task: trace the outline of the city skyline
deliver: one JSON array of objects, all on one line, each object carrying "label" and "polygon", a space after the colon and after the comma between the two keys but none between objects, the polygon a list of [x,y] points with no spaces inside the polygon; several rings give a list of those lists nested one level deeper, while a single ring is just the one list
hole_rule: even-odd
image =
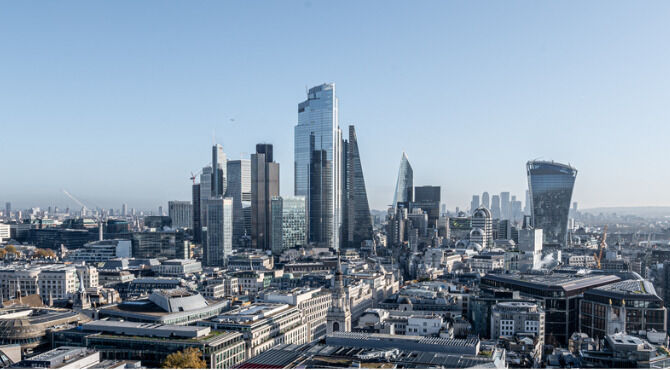
[{"label": "city skyline", "polygon": [[[212,134],[230,159],[248,158],[257,142],[273,143],[277,162],[283,165],[281,195],[293,194],[293,127],[297,124],[295,103],[304,100],[304,87],[333,81],[338,86],[340,126],[355,124],[371,209],[384,210],[392,200],[399,154],[406,151],[415,172],[414,184],[442,186],[442,201],[451,209],[466,209],[473,194],[509,192],[522,200],[527,189],[524,163],[535,159],[554,160],[581,169],[572,198],[582,207],[670,205],[670,194],[664,190],[670,178],[664,168],[663,138],[669,135],[663,103],[668,97],[666,68],[670,52],[657,46],[670,36],[663,26],[666,3],[648,3],[635,7],[624,4],[531,4],[515,15],[518,2],[480,8],[471,4],[389,4],[385,15],[372,20],[364,16],[376,7],[372,4],[333,6],[323,3],[277,6],[280,18],[254,12],[251,6],[239,3],[185,9],[177,5],[155,7],[149,2],[131,6],[105,5],[30,7],[20,3],[7,4],[0,18],[0,32],[9,34],[1,79],[13,89],[0,90],[0,123],[4,133],[0,153],[5,158],[20,158],[2,164],[11,181],[0,182],[0,201],[12,203],[14,209],[48,205],[76,207],[60,190],[66,189],[92,207],[155,209],[171,200],[191,200],[190,174],[208,163]],[[316,42],[319,37],[303,30],[322,25],[330,46]],[[402,16],[409,6],[428,20],[420,23]],[[126,31],[100,17],[125,21]],[[156,12],[149,26],[142,15],[149,9]],[[175,20],[184,27],[162,35]],[[321,65],[306,56],[325,53]],[[645,179],[645,192],[635,190],[639,178]],[[636,176],[621,179],[621,170],[635,171]],[[266,23],[276,27],[277,34],[257,26]],[[394,26],[402,21],[408,28],[394,32]],[[174,39],[170,47],[161,46],[168,36]],[[37,164],[40,171],[27,171],[28,164]],[[295,39],[305,39],[299,46],[292,45]]]}]

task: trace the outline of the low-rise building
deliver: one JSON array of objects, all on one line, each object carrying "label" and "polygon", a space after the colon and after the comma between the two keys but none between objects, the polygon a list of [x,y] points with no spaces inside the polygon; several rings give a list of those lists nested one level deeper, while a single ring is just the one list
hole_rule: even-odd
[{"label": "low-rise building", "polygon": [[190,259],[174,259],[170,260],[163,261],[160,265],[152,266],[152,271],[158,275],[163,276],[184,276],[188,274],[192,274],[202,272],[201,262],[196,260]]},{"label": "low-rise building", "polygon": [[332,294],[320,288],[297,288],[289,291],[274,291],[265,293],[262,301],[274,303],[285,303],[297,307],[301,312],[303,319],[303,323],[308,324],[308,335],[307,342],[323,338],[326,334],[327,314],[332,302]]},{"label": "low-rise building", "polygon": [[301,344],[306,343],[309,337],[308,325],[303,322],[302,315],[299,309],[288,304],[266,303],[260,303],[242,307],[226,312],[210,320],[200,321],[198,325],[209,326],[216,330],[234,331],[242,334],[246,345],[247,357],[254,356],[277,345],[286,343]]},{"label": "low-rise building", "polygon": [[111,318],[119,320],[160,324],[181,325],[193,324],[200,320],[208,319],[216,316],[230,307],[230,302],[226,300],[222,301],[208,301],[198,293],[192,293],[183,289],[175,289],[173,290],[154,290],[147,299],[141,299],[125,301],[121,303],[102,307],[98,312],[99,318]]},{"label": "low-rise building", "polygon": [[245,343],[241,333],[213,330],[208,327],[196,326],[157,325],[153,324],[132,322],[106,321],[99,320],[82,325],[78,328],[58,332],[53,335],[53,342],[55,346],[64,345],[76,345],[88,347],[99,351],[103,359],[126,360],[142,360],[142,365],[152,368],[158,368],[167,355],[190,348],[198,348],[208,368],[233,368],[246,359]]}]

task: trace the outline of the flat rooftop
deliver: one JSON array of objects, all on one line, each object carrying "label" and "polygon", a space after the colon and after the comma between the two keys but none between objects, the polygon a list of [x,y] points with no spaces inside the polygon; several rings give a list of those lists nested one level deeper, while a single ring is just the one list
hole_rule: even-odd
[{"label": "flat rooftop", "polygon": [[482,280],[488,279],[504,283],[522,286],[543,290],[561,290],[568,292],[576,291],[600,286],[619,281],[621,279],[614,275],[595,275],[577,276],[569,274],[533,275],[515,273],[517,274],[487,274]]}]

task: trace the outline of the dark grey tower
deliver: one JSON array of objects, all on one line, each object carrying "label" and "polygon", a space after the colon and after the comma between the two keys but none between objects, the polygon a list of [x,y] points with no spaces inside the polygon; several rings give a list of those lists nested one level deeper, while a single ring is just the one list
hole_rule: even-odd
[{"label": "dark grey tower", "polygon": [[332,162],[327,159],[327,151],[323,150],[314,150],[314,137],[312,134],[310,147],[312,147],[310,160],[309,181],[308,214],[309,242],[315,243],[322,246],[329,246],[332,239],[333,225],[329,219],[329,215],[333,213],[330,208],[333,204],[332,199],[333,193],[329,191],[332,168]]},{"label": "dark grey tower", "polygon": [[343,201],[342,199],[343,208],[342,213],[343,217],[341,238],[343,247],[354,248],[359,248],[364,240],[368,240],[372,239],[372,224],[368,200],[362,168],[355,129],[353,125],[349,125],[349,140],[343,142]]},{"label": "dark grey tower", "polygon": [[256,147],[256,153],[251,155],[251,225],[252,247],[256,248],[267,249],[271,249],[271,237],[270,233],[271,227],[271,201],[272,197],[279,196],[279,164],[272,161],[272,144],[258,144]]}]

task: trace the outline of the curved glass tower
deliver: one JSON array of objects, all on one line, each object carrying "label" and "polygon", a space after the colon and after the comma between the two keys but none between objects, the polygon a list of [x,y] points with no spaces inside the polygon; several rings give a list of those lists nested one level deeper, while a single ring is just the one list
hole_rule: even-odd
[{"label": "curved glass tower", "polygon": [[409,203],[413,201],[413,171],[405,152],[403,152],[396,185],[392,207],[396,208],[399,203],[404,205],[405,209],[409,207]]},{"label": "curved glass tower", "polygon": [[571,166],[551,161],[528,161],[527,166],[528,181],[530,194],[532,223],[535,228],[543,230],[544,243],[565,246],[567,245],[567,228],[568,216],[575,179],[578,171]]}]

